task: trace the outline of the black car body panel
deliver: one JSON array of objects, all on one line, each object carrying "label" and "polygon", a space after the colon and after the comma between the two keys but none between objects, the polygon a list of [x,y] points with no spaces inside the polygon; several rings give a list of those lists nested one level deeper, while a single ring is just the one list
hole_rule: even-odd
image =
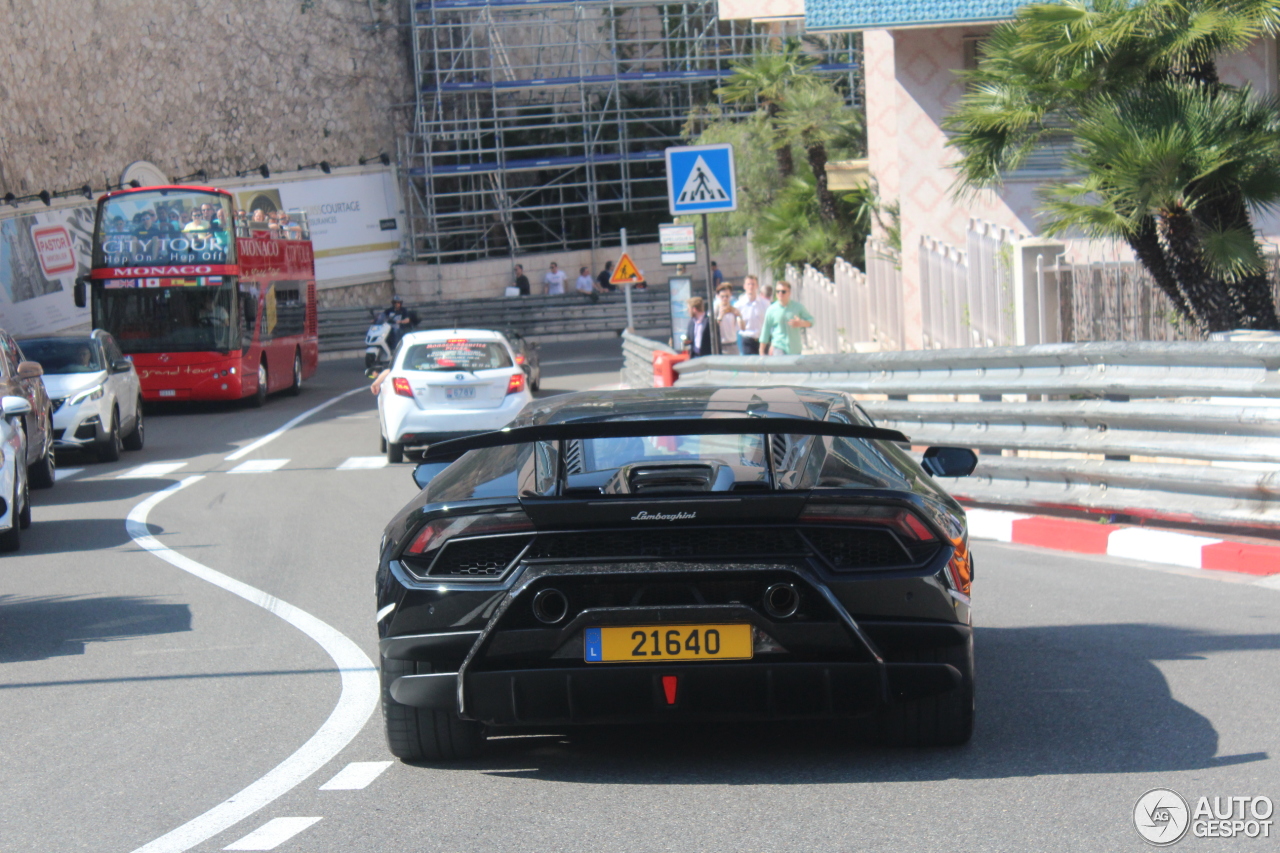
[{"label": "black car body panel", "polygon": [[[704,719],[859,717],[963,692],[971,709],[970,559],[963,511],[900,446],[906,436],[877,428],[845,393],[793,388],[695,388],[583,393],[536,401],[507,430],[432,448],[428,455],[466,453],[435,476],[386,528],[377,579],[380,649],[384,661],[417,661],[423,670],[385,679],[384,705],[389,702],[498,726]],[[671,627],[666,642],[702,627],[732,626],[741,638],[749,625],[750,654],[742,659],[596,661],[587,647],[613,626]],[[961,742],[968,737],[966,723],[930,742]]]}]

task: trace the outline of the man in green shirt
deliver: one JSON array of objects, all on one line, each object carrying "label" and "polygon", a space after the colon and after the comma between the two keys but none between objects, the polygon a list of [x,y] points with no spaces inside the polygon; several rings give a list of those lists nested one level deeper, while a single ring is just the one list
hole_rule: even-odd
[{"label": "man in green shirt", "polygon": [[811,327],[814,321],[812,316],[802,304],[791,299],[791,283],[784,281],[779,281],[775,289],[777,299],[766,312],[760,337],[760,351],[762,355],[800,355],[802,350],[801,329]]}]

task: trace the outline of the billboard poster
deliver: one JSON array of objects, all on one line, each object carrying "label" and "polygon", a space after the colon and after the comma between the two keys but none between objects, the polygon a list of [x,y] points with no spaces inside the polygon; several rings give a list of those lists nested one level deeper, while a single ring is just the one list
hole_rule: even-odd
[{"label": "billboard poster", "polygon": [[90,206],[48,211],[0,220],[0,327],[16,336],[48,333],[90,323],[89,310],[74,307],[72,293],[75,277],[89,272],[89,255],[94,212]]},{"label": "billboard poster", "polygon": [[314,249],[317,284],[321,287],[332,280],[360,278],[371,280],[389,277],[391,264],[400,252],[403,223],[399,194],[391,169],[356,175],[335,175],[311,179],[253,185],[231,189],[236,198],[237,207],[250,213],[254,210],[304,210],[307,215]]}]

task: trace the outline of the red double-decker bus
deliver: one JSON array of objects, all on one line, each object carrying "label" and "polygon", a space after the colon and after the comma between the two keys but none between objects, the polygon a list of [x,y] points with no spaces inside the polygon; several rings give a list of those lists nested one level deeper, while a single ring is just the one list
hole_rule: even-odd
[{"label": "red double-decker bus", "polygon": [[260,210],[237,218],[230,192],[214,188],[170,186],[114,191],[99,199],[93,244],[91,276],[76,283],[75,304],[84,308],[88,284],[93,327],[108,330],[137,366],[145,400],[234,400],[246,398],[260,406],[268,393],[285,390],[297,393],[303,380],[314,374],[318,361],[314,256],[304,213]]}]

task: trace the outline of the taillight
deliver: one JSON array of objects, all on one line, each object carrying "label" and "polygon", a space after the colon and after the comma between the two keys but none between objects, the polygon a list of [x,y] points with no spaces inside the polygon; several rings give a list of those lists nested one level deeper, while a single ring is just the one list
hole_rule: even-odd
[{"label": "taillight", "polygon": [[799,519],[800,524],[824,523],[857,524],[888,527],[909,543],[914,542],[924,543],[937,541],[936,534],[913,512],[907,508],[860,504],[810,503],[805,507]]},{"label": "taillight", "polygon": [[515,360],[516,364],[521,365],[525,364],[526,358],[524,354],[515,354]]},{"label": "taillight", "polygon": [[434,519],[427,523],[417,532],[407,548],[401,553],[405,556],[418,556],[438,549],[450,539],[462,536],[483,536],[531,532],[535,529],[533,523],[523,511],[469,515]]},{"label": "taillight", "polygon": [[407,379],[402,377],[397,377],[393,379],[392,385],[394,393],[398,395],[413,398],[414,394]]},{"label": "taillight", "polygon": [[523,371],[512,374],[510,377],[506,393],[509,394],[520,392],[524,390],[526,377]]}]

